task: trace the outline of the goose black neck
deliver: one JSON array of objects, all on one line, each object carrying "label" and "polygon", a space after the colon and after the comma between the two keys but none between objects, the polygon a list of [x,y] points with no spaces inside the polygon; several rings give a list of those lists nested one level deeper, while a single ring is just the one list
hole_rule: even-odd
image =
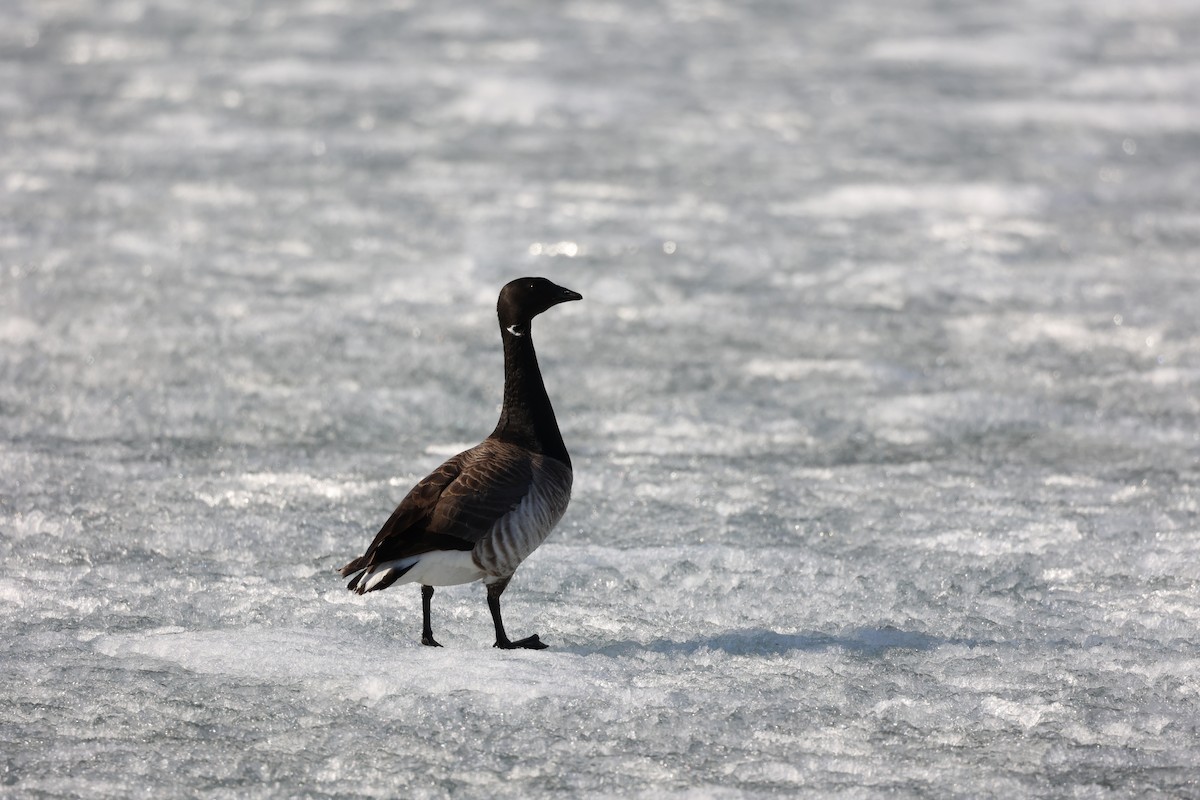
[{"label": "goose black neck", "polygon": [[502,330],[505,373],[503,404],[499,421],[491,438],[515,444],[556,459],[570,466],[570,459],[561,436],[553,409],[545,388],[528,326],[524,326],[524,331],[519,335],[508,330]]}]

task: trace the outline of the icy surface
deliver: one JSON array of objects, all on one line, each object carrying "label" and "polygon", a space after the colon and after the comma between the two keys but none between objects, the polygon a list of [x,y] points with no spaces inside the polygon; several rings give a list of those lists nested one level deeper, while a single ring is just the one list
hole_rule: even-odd
[{"label": "icy surface", "polygon": [[[0,797],[758,797],[1200,797],[1200,7],[1194,2],[560,2],[5,0],[0,58]],[[575,497],[558,533],[521,568],[504,599],[512,635],[541,634],[546,652],[495,651],[481,586],[441,589],[433,602],[441,651],[419,646],[420,594],[411,586],[360,599],[331,570],[361,551],[411,482],[494,425],[502,378],[493,300],[509,277],[547,275],[586,297],[539,318],[533,334],[576,468]]]}]

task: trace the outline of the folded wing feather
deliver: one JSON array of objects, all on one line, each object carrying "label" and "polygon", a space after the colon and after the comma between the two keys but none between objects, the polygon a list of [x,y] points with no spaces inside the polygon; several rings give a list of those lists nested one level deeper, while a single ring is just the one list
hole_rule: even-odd
[{"label": "folded wing feather", "polygon": [[[518,506],[529,492],[533,478],[533,468],[527,451],[514,445],[490,439],[447,460],[410,490],[380,530],[364,555],[340,569],[342,576],[349,576],[364,570],[372,571],[375,566],[438,550],[472,550],[498,520]],[[355,588],[360,576],[351,581],[350,588]]]}]

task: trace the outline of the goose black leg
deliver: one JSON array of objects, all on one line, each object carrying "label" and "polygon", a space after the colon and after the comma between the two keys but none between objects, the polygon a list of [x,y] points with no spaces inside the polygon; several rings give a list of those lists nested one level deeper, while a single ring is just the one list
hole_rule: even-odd
[{"label": "goose black leg", "polygon": [[421,643],[427,646],[440,647],[441,645],[434,640],[432,632],[430,610],[431,600],[435,590],[432,586],[422,585],[422,596],[423,626]]},{"label": "goose black leg", "polygon": [[544,649],[549,646],[541,642],[537,634],[512,642],[507,636],[502,622],[499,599],[508,584],[508,579],[499,582],[487,585],[487,599],[496,630],[496,640],[494,647],[505,649]]}]

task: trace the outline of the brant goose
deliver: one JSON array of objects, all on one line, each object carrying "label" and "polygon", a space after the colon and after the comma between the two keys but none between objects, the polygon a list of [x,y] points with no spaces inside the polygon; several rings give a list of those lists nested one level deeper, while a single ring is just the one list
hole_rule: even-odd
[{"label": "brant goose", "polygon": [[423,619],[422,644],[436,647],[430,623],[430,604],[435,587],[483,580],[496,634],[495,647],[541,649],[547,647],[536,634],[516,641],[509,640],[502,623],[499,599],[520,563],[548,536],[568,507],[573,469],[540,373],[530,331],[532,318],[559,303],[582,299],[581,295],[542,278],[521,278],[505,285],[498,296],[497,310],[503,343],[505,375],[502,411],[496,429],[480,444],[452,457],[412,488],[380,530],[365,553],[340,569],[341,576],[350,577],[348,588],[360,594],[383,589],[397,583],[421,582]]}]

